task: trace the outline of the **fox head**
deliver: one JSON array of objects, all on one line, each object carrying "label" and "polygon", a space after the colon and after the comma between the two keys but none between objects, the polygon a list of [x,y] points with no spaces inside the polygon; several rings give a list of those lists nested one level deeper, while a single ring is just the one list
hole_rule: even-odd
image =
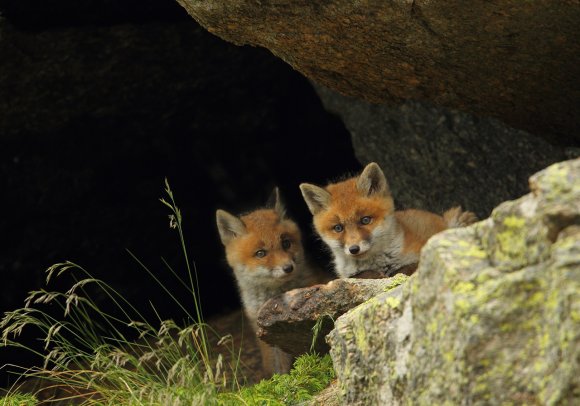
[{"label": "fox head", "polygon": [[220,237],[225,248],[227,261],[232,268],[239,282],[249,281],[267,286],[276,286],[281,285],[299,276],[300,266],[304,260],[304,255],[299,227],[291,220],[286,218],[283,204],[280,197],[278,188],[275,188],[266,209],[259,209],[239,217],[222,210],[217,210],[216,215],[217,225]]},{"label": "fox head", "polygon": [[375,163],[370,163],[364,169],[360,175],[341,182],[330,184],[324,188],[304,183],[299,186],[308,207],[313,216],[314,227],[324,242],[328,245],[335,255],[342,255],[356,260],[365,258],[372,253],[375,240],[379,240],[386,233],[394,212],[394,203],[384,174],[379,166]]}]

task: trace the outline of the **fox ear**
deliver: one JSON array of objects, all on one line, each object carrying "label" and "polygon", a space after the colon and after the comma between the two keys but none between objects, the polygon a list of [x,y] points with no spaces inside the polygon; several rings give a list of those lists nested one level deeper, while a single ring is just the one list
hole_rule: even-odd
[{"label": "fox ear", "polygon": [[275,186],[267,202],[266,207],[274,209],[281,219],[285,217],[285,206],[281,198],[279,188]]},{"label": "fox ear", "polygon": [[389,195],[390,193],[388,184],[385,175],[377,163],[373,162],[366,166],[356,182],[357,189],[368,196],[376,194],[383,196]]},{"label": "fox ear", "polygon": [[330,199],[330,193],[324,189],[320,187],[311,184],[303,183],[300,187],[303,197],[311,213],[315,215],[328,207]]},{"label": "fox ear", "polygon": [[246,228],[242,221],[237,217],[223,210],[216,210],[216,220],[218,229],[222,243],[226,245],[230,242],[235,238],[246,233]]}]

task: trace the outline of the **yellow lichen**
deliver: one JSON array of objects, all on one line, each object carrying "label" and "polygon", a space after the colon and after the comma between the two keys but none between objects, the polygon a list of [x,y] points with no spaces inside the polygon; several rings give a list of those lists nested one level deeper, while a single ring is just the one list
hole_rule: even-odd
[{"label": "yellow lichen", "polygon": [[509,216],[504,219],[504,223],[506,227],[511,228],[518,228],[518,229],[522,228],[525,224],[525,219],[514,216]]},{"label": "yellow lichen", "polygon": [[514,216],[505,218],[503,224],[507,227],[496,235],[499,246],[495,253],[498,259],[508,260],[512,258],[518,258],[526,255],[526,244],[525,237],[526,233],[524,232],[523,227],[525,224],[525,220]]},{"label": "yellow lichen", "polygon": [[401,303],[400,299],[399,298],[391,297],[387,297],[385,302],[386,302],[387,305],[393,308],[398,308]]},{"label": "yellow lichen", "polygon": [[458,298],[455,302],[455,307],[460,311],[464,313],[471,309],[472,307],[471,303],[467,300],[463,298]]},{"label": "yellow lichen", "polygon": [[472,291],[475,289],[475,285],[471,282],[465,282],[461,281],[463,282],[459,282],[454,286],[453,291],[460,294],[467,293]]},{"label": "yellow lichen", "polygon": [[356,344],[356,346],[362,353],[362,354],[366,356],[368,354],[369,346],[367,341],[367,337],[366,330],[364,325],[357,325],[353,331]]},{"label": "yellow lichen", "polygon": [[528,300],[528,305],[531,306],[543,303],[545,302],[545,296],[543,292],[541,291],[537,291],[530,296]]},{"label": "yellow lichen", "polygon": [[409,276],[408,276],[404,274],[397,274],[395,275],[389,279],[389,284],[385,286],[384,291],[389,291],[405,282],[409,279]]},{"label": "yellow lichen", "polygon": [[426,327],[427,332],[431,334],[431,335],[434,334],[437,330],[438,324],[436,320],[437,319],[432,319]]},{"label": "yellow lichen", "polygon": [[463,253],[466,256],[480,259],[487,258],[487,254],[480,246],[476,245],[471,245],[468,250]]}]

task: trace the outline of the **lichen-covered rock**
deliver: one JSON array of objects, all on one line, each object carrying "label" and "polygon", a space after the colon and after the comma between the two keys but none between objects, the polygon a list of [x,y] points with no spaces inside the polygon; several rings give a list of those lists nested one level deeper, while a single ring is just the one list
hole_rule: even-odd
[{"label": "lichen-covered rock", "polygon": [[233,43],[256,45],[267,48],[309,78],[339,92],[374,102],[399,102],[405,99],[422,100],[484,116],[496,117],[514,127],[534,132],[578,137],[577,126],[580,111],[579,94],[574,87],[580,74],[580,8],[577,1],[535,1],[505,0],[500,2],[449,0],[444,1],[422,0],[367,1],[335,0],[316,1],[308,0],[176,0],[199,22],[211,32]]},{"label": "lichen-covered rock", "polygon": [[352,310],[337,320],[336,327],[328,337],[343,401],[347,404],[420,404],[532,404],[567,405],[580,404],[580,244],[580,159],[554,165],[530,178],[532,194],[499,206],[488,219],[467,228],[449,230],[434,237],[425,246],[418,271],[404,286],[400,297],[394,292],[383,294]]}]

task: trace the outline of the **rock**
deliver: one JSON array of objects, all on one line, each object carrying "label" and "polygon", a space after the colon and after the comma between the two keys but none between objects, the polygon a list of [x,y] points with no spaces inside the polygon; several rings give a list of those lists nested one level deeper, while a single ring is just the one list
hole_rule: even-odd
[{"label": "rock", "polygon": [[492,209],[500,202],[518,197],[527,192],[527,180],[530,175],[551,164],[565,159],[564,150],[526,132],[508,127],[496,120],[480,118],[457,111],[431,106],[424,103],[408,101],[397,107],[373,104],[343,96],[321,86],[315,86],[326,109],[340,116],[351,134],[355,153],[360,162],[364,164],[374,161],[380,164],[386,175],[395,198],[404,208],[420,208],[440,213],[457,204],[476,213],[481,218],[488,217]]},{"label": "rock", "polygon": [[378,103],[398,103],[405,99],[421,100],[481,115],[499,118],[511,126],[533,132],[578,137],[577,125],[580,114],[580,96],[577,90],[571,90],[580,76],[580,8],[577,1],[553,2],[524,2],[516,0],[498,2],[478,2],[417,0],[413,1],[370,1],[330,0],[322,3],[305,0],[219,0],[178,0],[188,13],[211,32],[238,45],[247,44],[265,47],[312,80],[341,93]]},{"label": "rock", "polygon": [[270,344],[279,347],[284,351],[295,356],[308,352],[312,346],[313,338],[313,328],[318,320],[322,320],[321,328],[314,349],[320,353],[328,353],[328,347],[322,338],[332,329],[334,320],[345,312],[382,292],[395,288],[407,279],[406,275],[399,274],[391,278],[379,279],[336,279],[325,285],[318,285],[311,287],[291,290],[266,302],[262,307],[258,316],[258,337]]},{"label": "rock", "polygon": [[333,380],[329,386],[320,392],[311,399],[307,404],[309,406],[321,406],[319,405],[328,406],[340,406],[340,392],[336,380]]},{"label": "rock", "polygon": [[505,202],[496,209],[490,218],[467,228],[449,230],[434,237],[425,246],[418,271],[403,285],[401,293],[395,291],[382,294],[355,308],[338,319],[328,339],[341,391],[341,402],[351,405],[372,404],[390,405],[411,404],[554,404],[571,405],[580,403],[580,215],[580,158],[553,165],[530,178],[531,193],[514,201]]}]

